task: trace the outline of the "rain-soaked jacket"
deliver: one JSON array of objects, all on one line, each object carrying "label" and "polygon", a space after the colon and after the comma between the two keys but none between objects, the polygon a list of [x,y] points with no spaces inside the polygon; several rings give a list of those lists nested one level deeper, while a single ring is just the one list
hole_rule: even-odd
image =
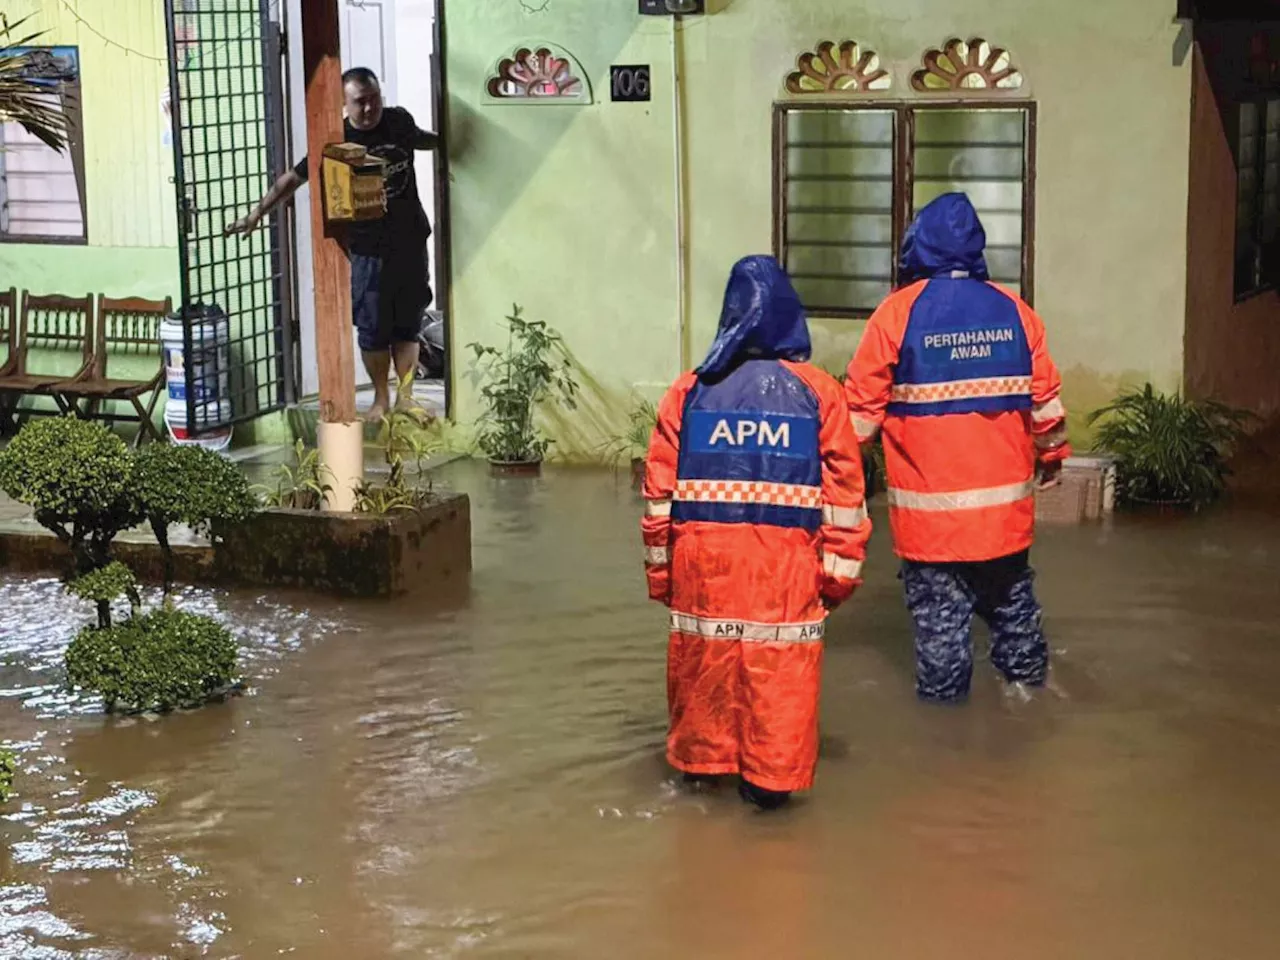
[{"label": "rain-soaked jacket", "polygon": [[826,613],[855,591],[869,534],[859,450],[839,383],[808,363],[810,344],[803,308],[783,269],[770,257],[750,257],[736,264],[729,281],[717,338],[702,366],[680,378],[662,400],[647,462],[643,530],[650,595],[671,608],[667,683],[671,718],[667,758],[677,769],[697,775],[739,774],[763,789],[786,792],[810,788],[817,759],[820,674]]},{"label": "rain-soaked jacket", "polygon": [[1069,455],[1060,376],[1048,353],[1044,323],[1022,299],[990,282],[984,256],[986,237],[975,209],[963,194],[946,194],[924,207],[906,234],[899,272],[906,286],[892,294],[873,315],[847,373],[846,390],[855,429],[864,444],[882,429],[891,525],[896,552],[905,559],[927,562],[982,561],[1014,554],[1031,547],[1034,531],[1036,462],[1062,461]]}]

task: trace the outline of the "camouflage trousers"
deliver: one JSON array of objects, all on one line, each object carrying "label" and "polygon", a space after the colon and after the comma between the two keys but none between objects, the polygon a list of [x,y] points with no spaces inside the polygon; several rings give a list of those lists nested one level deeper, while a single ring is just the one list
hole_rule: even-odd
[{"label": "camouflage trousers", "polygon": [[972,622],[975,613],[988,624],[991,634],[991,660],[1007,681],[1036,686],[1045,683],[1048,665],[1048,649],[1042,626],[1042,611],[1033,592],[1034,573],[1029,564],[1029,551],[986,562],[933,564],[904,561],[900,577],[904,584],[907,605],[915,623],[915,646],[918,696],[929,701],[952,701],[968,696],[973,672]]}]

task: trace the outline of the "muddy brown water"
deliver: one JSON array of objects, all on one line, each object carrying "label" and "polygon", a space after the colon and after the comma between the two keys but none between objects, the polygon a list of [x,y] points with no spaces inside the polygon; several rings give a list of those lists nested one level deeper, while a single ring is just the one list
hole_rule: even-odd
[{"label": "muddy brown water", "polygon": [[560,471],[539,480],[491,480],[471,465],[454,465],[444,476],[474,496],[475,570],[470,590],[455,596],[390,604],[350,604],[300,597],[186,591],[183,603],[222,614],[242,636],[248,696],[164,720],[110,721],[60,691],[59,657],[73,628],[87,617],[49,581],[11,578],[0,583],[0,737],[20,747],[20,795],[0,812],[0,956],[7,958],[295,957],[766,958],[1274,958],[1280,926],[1280,519],[1233,509],[1175,522],[1141,520],[1043,532],[1035,554],[1055,657],[1052,688],[1028,698],[1005,693],[981,663],[973,701],[959,710],[924,707],[912,698],[909,624],[902,610],[882,516],[864,590],[830,627],[823,700],[823,753],[816,792],[779,817],[745,811],[731,791],[685,794],[663,765],[665,617],[644,600],[635,499],[624,474]]}]

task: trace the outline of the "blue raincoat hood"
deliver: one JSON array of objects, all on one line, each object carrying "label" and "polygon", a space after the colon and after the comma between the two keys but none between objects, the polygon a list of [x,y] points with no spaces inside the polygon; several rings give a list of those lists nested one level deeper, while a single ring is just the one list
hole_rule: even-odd
[{"label": "blue raincoat hood", "polygon": [[899,262],[899,283],[904,286],[915,281],[960,273],[979,280],[990,279],[984,255],[986,235],[977,213],[967,196],[961,193],[948,193],[939,197],[920,210],[905,235]]},{"label": "blue raincoat hood", "polygon": [[702,380],[719,378],[746,359],[782,359],[799,362],[808,360],[811,354],[811,344],[803,306],[788,276],[776,259],[769,256],[750,256],[739,261],[732,269],[726,291],[716,339],[702,364],[695,370]]}]

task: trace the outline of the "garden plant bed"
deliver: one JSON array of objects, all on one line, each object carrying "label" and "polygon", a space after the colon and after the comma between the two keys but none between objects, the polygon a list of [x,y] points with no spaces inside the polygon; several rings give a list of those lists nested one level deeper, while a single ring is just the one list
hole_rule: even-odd
[{"label": "garden plant bed", "polygon": [[[186,583],[232,586],[264,586],[310,590],[351,597],[389,597],[421,592],[468,577],[471,567],[470,502],[465,494],[439,494],[419,510],[399,510],[386,515],[333,513],[275,508],[260,512],[238,527],[223,532],[222,543],[174,543],[175,579]],[[0,571],[65,573],[68,563],[67,547],[37,525],[10,525],[0,531]],[[114,543],[113,556],[129,565],[143,582],[161,582],[164,565],[160,547],[152,541],[130,536]]]}]

